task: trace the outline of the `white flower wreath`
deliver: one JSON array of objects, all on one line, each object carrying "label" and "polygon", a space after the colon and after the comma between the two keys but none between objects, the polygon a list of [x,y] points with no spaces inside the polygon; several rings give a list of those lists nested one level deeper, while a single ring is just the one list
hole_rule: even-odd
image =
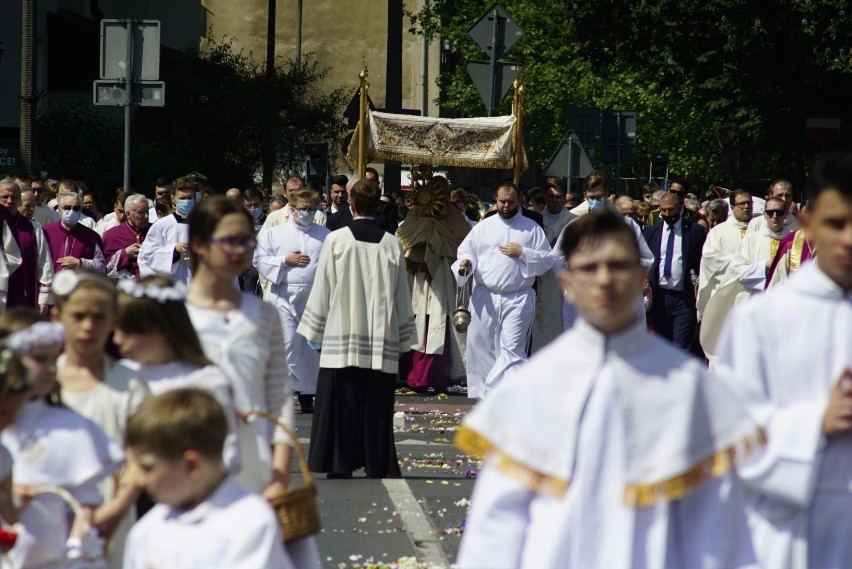
[{"label": "white flower wreath", "polygon": [[144,285],[130,279],[123,279],[118,282],[117,286],[118,290],[135,298],[148,298],[162,304],[169,301],[183,302],[186,298],[187,290],[186,286],[182,281],[169,286],[151,285]]},{"label": "white flower wreath", "polygon": [[38,322],[34,324],[10,335],[5,340],[6,346],[14,352],[18,354],[27,354],[33,348],[63,343],[65,339],[64,325],[54,322]]}]

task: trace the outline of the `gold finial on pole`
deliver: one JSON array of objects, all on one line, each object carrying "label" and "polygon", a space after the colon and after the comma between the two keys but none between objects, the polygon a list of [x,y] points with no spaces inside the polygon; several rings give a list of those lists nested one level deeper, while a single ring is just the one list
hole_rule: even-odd
[{"label": "gold finial on pole", "polygon": [[516,118],[513,153],[513,182],[518,185],[524,166],[523,115],[525,89],[522,82],[523,78],[523,72],[521,71],[518,77],[513,83],[514,92],[513,105],[513,113]]},{"label": "gold finial on pole", "polygon": [[364,57],[362,61],[363,68],[359,75],[360,83],[360,106],[358,128],[358,175],[359,179],[364,179],[367,165],[366,150],[367,117],[368,99],[367,93],[369,86],[367,81],[368,75],[368,70]]}]

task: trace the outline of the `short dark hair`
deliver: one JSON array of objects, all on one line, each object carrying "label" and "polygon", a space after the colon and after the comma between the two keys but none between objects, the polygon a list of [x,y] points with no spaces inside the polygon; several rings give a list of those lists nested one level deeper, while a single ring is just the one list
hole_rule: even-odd
[{"label": "short dark hair", "polygon": [[672,193],[670,189],[673,184],[679,184],[683,189],[684,194],[688,193],[690,188],[689,182],[684,178],[678,177],[674,177],[669,180],[669,184],[667,186],[667,192]]},{"label": "short dark hair", "polygon": [[732,207],[735,204],[737,196],[746,196],[750,199],[752,199],[751,193],[744,189],[735,189],[729,196],[729,202]]},{"label": "short dark hair", "polygon": [[[254,221],[251,215],[241,202],[229,199],[223,196],[214,196],[197,203],[189,216],[190,251],[195,252],[196,247],[209,242],[215,232],[218,225],[225,216],[236,213],[244,216],[248,227],[254,232]],[[193,272],[197,271],[198,263],[198,256],[194,254],[189,258]]]},{"label": "short dark hair", "polygon": [[497,188],[497,192],[504,189],[509,189],[514,190],[518,199],[520,199],[520,191],[518,187],[513,180],[509,179],[504,179],[506,180],[501,181]]},{"label": "short dark hair", "polygon": [[158,187],[161,187],[166,186],[171,184],[171,180],[168,178],[164,177],[160,177],[155,180],[154,185]]},{"label": "short dark hair", "polygon": [[357,182],[352,188],[350,194],[350,201],[353,207],[358,214],[364,216],[375,216],[379,209],[380,205],[380,190],[378,184],[372,180],[364,179]]},{"label": "short dark hair", "polygon": [[539,205],[545,204],[545,191],[540,187],[537,186],[530,189],[527,193],[527,201],[534,204]]},{"label": "short dark hair", "polygon": [[242,192],[242,199],[245,201],[250,200],[256,198],[263,202],[264,196],[260,190],[256,188],[248,188]]},{"label": "short dark hair", "polygon": [[835,151],[817,161],[814,165],[809,182],[809,198],[814,201],[826,189],[834,189],[847,199],[852,199],[852,152],[844,151]]},{"label": "short dark hair", "polygon": [[337,185],[342,187],[345,189],[347,184],[349,180],[347,176],[343,175],[336,175],[331,178],[331,185]]},{"label": "short dark hair", "polygon": [[564,232],[561,247],[561,251],[564,256],[566,265],[574,254],[583,246],[595,246],[604,238],[618,239],[630,243],[629,248],[635,255],[637,262],[640,258],[639,247],[632,229],[623,221],[625,217],[605,209],[601,211],[587,214],[567,225]]},{"label": "short dark hair", "polygon": [[365,170],[365,178],[367,173],[368,173],[375,175],[378,179],[379,175],[378,171],[374,168],[370,167],[366,167]]}]

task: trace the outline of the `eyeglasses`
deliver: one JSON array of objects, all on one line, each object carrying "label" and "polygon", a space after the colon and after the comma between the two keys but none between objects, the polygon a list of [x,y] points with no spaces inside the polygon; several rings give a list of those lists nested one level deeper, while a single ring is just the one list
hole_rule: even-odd
[{"label": "eyeglasses", "polygon": [[45,189],[41,187],[35,187],[31,188],[31,190],[34,194],[39,193],[44,193]]},{"label": "eyeglasses", "polygon": [[222,237],[218,238],[211,238],[209,242],[218,244],[228,249],[234,250],[240,247],[244,247],[248,249],[253,249],[256,245],[257,242],[255,238],[251,237]]},{"label": "eyeglasses", "polygon": [[614,278],[623,280],[629,277],[635,269],[639,266],[639,262],[629,261],[610,261],[608,262],[584,264],[573,267],[567,267],[568,271],[574,274],[575,278],[582,281],[590,281],[594,279],[602,267],[606,268],[608,273]]},{"label": "eyeglasses", "polygon": [[752,201],[748,201],[744,202],[738,202],[733,204],[734,208],[735,207],[743,208],[753,206]]},{"label": "eyeglasses", "polygon": [[785,210],[764,210],[764,213],[769,217],[784,217],[786,214]]},{"label": "eyeglasses", "polygon": [[63,206],[59,209],[61,209],[64,211],[72,211],[70,210],[77,211],[81,211],[81,206]]}]

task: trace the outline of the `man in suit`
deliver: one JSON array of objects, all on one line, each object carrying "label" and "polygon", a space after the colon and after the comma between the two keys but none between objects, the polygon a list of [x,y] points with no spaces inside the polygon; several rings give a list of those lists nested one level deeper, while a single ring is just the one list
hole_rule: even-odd
[{"label": "man in suit", "polygon": [[695,284],[698,278],[702,250],[706,237],[704,228],[683,216],[683,198],[677,193],[667,193],[660,200],[660,221],[645,229],[645,238],[655,257],[655,262],[650,271],[649,280],[653,295],[651,311],[651,321],[656,333],[670,340],[676,346],[687,351],[694,347],[697,322]]},{"label": "man in suit", "polygon": [[[326,225],[330,231],[334,231],[350,225],[354,219],[350,201],[342,207],[336,212],[330,215]],[[390,215],[380,208],[373,219],[375,223],[389,233],[394,234],[398,225],[397,221],[390,219]],[[359,180],[357,177],[353,177],[347,184],[347,195],[351,195],[351,190]],[[385,205],[380,202],[380,206]]]}]

